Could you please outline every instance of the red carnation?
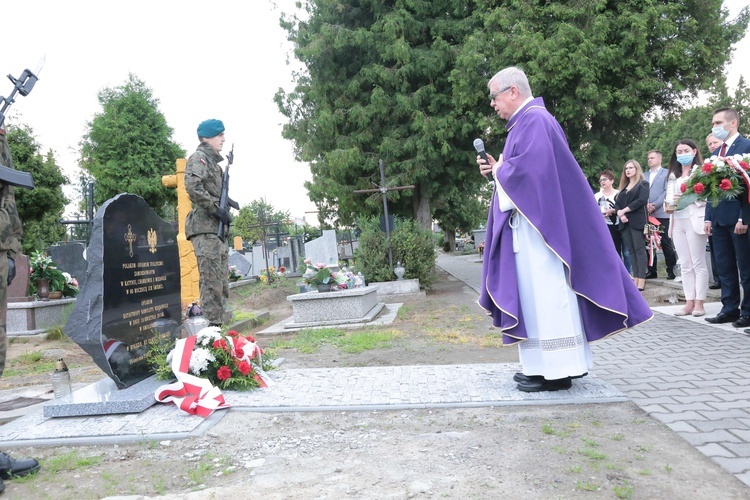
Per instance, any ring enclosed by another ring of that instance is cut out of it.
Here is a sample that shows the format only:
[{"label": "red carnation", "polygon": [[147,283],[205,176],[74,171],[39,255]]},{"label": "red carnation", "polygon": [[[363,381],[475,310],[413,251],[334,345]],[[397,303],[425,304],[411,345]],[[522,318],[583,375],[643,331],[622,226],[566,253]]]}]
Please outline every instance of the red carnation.
[{"label": "red carnation", "polygon": [[701,183],[696,183],[693,187],[694,192],[700,195],[701,194],[704,192],[705,188],[705,186]]},{"label": "red carnation", "polygon": [[235,349],[235,357],[242,359],[245,355],[245,353],[243,349],[242,348],[239,348]]},{"label": "red carnation", "polygon": [[284,266],[280,266],[278,270],[280,273],[284,273],[286,270]]},{"label": "red carnation", "polygon": [[255,338],[249,335],[248,334],[245,338],[250,342],[254,342],[256,341]]},{"label": "red carnation", "polygon": [[687,189],[687,185],[686,183],[682,183],[680,187],[680,191],[683,193],[685,193]]},{"label": "red carnation", "polygon": [[231,370],[226,366],[221,366],[217,372],[217,376],[221,381],[225,381],[231,378]]},{"label": "red carnation", "polygon": [[719,185],[719,188],[725,191],[727,191],[731,189],[732,188],[731,181],[728,179],[722,179]]},{"label": "red carnation", "polygon": [[745,170],[749,170],[750,168],[750,164],[744,161],[738,161],[739,165]]},{"label": "red carnation", "polygon": [[239,336],[239,333],[237,331],[231,330],[227,332],[227,336],[231,337],[235,337]]},{"label": "red carnation", "polygon": [[223,339],[218,339],[212,344],[213,348],[218,349],[222,349],[226,350],[227,349],[227,345],[225,340]]},{"label": "red carnation", "polygon": [[707,174],[709,174],[711,173],[713,169],[713,165],[710,163],[705,163],[702,167],[702,171]]},{"label": "red carnation", "polygon": [[245,361],[243,361],[238,364],[238,368],[240,372],[241,372],[243,376],[247,376],[252,370],[250,364]]}]

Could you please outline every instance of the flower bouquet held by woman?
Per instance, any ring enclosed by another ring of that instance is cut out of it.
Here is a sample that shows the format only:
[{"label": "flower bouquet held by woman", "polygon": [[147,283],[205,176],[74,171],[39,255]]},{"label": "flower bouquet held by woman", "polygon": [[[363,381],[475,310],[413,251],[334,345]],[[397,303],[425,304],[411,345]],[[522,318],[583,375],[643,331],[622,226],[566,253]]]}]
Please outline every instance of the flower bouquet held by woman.
[{"label": "flower bouquet held by woman", "polygon": [[713,155],[706,159],[700,168],[691,175],[687,181],[681,184],[680,191],[683,193],[678,202],[677,209],[682,210],[698,200],[710,202],[714,207],[722,200],[732,200],[742,193],[744,185],[750,187],[750,176],[748,172],[750,168],[750,154],[727,157]]}]

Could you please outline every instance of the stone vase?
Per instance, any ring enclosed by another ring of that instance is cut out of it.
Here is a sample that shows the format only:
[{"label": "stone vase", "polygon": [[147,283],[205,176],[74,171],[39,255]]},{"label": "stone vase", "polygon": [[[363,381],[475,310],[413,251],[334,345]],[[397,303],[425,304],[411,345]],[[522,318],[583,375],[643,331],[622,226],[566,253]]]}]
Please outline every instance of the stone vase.
[{"label": "stone vase", "polygon": [[318,292],[322,293],[325,292],[330,292],[332,287],[332,286],[331,282],[326,284],[320,284],[316,285],[317,287]]},{"label": "stone vase", "polygon": [[48,297],[50,299],[61,299],[63,295],[63,292],[61,291],[50,291]]},{"label": "stone vase", "polygon": [[400,261],[399,261],[394,269],[394,273],[397,277],[397,280],[403,280],[405,272],[405,268],[402,266]]},{"label": "stone vase", "polygon": [[49,287],[49,280],[45,279],[38,279],[37,282],[37,295],[40,300],[48,300],[50,292]]}]

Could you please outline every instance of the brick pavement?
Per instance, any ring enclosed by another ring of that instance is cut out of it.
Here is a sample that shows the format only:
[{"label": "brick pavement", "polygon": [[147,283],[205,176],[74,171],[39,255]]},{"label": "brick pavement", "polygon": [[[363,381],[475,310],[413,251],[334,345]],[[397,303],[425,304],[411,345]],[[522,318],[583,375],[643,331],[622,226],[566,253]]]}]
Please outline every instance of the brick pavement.
[{"label": "brick pavement", "polygon": [[[654,319],[645,324],[592,346],[594,361],[593,374],[613,384],[642,409],[665,424],[703,453],[750,487],[750,354],[750,337],[727,325],[713,326],[701,318],[672,316],[679,305],[655,309]],[[478,292],[481,281],[481,267],[476,255],[450,256],[440,252],[437,263],[440,267]],[[707,315],[717,313],[720,304],[706,303]]]}]

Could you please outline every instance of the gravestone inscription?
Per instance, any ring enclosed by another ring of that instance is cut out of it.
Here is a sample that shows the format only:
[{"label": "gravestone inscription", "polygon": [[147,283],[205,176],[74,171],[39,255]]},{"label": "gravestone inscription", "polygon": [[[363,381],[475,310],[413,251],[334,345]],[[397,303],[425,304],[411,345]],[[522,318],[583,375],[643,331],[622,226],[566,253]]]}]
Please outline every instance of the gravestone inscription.
[{"label": "gravestone inscription", "polygon": [[138,195],[121,194],[104,203],[95,216],[90,244],[87,250],[88,267],[82,281],[75,307],[64,329],[65,334],[81,346],[101,369],[121,388],[128,387],[148,377],[151,373],[146,357],[150,344],[157,338],[177,337],[181,329],[179,252],[175,230],[172,225],[162,220]]}]

